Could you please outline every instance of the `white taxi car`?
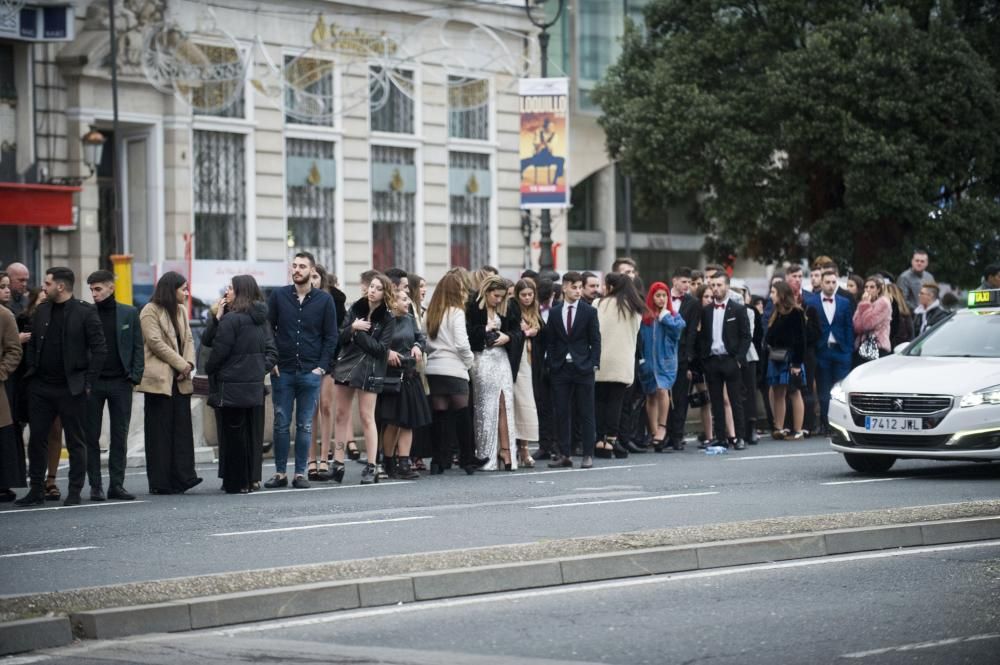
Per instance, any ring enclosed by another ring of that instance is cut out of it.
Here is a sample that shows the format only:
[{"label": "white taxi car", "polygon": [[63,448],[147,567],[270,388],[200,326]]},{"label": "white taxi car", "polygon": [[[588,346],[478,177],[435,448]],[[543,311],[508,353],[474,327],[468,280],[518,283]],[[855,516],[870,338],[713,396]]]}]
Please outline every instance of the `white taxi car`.
[{"label": "white taxi car", "polygon": [[862,473],[875,474],[887,472],[898,459],[966,460],[985,461],[1000,460],[1000,290],[970,292],[968,307],[943,320],[894,354],[859,366],[832,389],[829,415],[832,448],[842,454],[850,468]]}]

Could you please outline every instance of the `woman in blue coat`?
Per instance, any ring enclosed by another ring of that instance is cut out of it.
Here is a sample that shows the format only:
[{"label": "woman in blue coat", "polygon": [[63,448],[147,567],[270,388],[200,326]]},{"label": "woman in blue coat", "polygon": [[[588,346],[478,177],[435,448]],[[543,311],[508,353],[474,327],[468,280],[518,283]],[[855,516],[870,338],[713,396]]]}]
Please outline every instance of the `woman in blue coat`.
[{"label": "woman in blue coat", "polygon": [[646,300],[646,310],[640,329],[640,336],[642,340],[643,357],[640,363],[639,378],[646,397],[647,422],[653,445],[660,445],[667,436],[667,421],[670,405],[670,391],[676,379],[678,363],[678,347],[681,334],[686,323],[679,313],[674,312],[668,287],[663,282],[655,282],[650,286]]}]

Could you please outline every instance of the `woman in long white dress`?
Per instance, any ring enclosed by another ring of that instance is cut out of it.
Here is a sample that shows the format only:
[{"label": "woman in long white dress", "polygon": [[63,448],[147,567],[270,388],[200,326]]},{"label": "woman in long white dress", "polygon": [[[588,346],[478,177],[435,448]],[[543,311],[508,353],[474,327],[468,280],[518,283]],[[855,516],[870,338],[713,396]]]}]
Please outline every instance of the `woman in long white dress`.
[{"label": "woman in long white dress", "polygon": [[485,470],[497,470],[502,465],[505,470],[515,470],[518,464],[511,454],[511,442],[518,437],[514,419],[514,382],[506,347],[514,337],[521,334],[519,324],[507,315],[507,282],[499,276],[491,275],[482,281],[476,300],[468,303],[466,313],[469,340],[476,360],[472,375],[473,383],[476,456],[488,460],[481,468]]},{"label": "woman in long white dress", "polygon": [[540,382],[542,365],[544,361],[544,346],[541,336],[544,326],[539,309],[534,280],[519,280],[514,287],[514,297],[508,301],[509,314],[520,321],[521,337],[515,337],[507,347],[514,379],[514,399],[515,423],[518,435],[517,444],[517,461],[519,465],[528,468],[534,467],[534,460],[529,451],[528,444],[539,440],[539,417],[536,403],[535,386]]}]

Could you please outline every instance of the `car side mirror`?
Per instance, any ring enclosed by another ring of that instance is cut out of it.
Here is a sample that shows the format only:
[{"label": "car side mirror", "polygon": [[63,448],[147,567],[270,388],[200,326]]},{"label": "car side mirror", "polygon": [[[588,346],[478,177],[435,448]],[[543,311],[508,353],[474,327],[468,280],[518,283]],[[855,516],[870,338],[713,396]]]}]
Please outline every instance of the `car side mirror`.
[{"label": "car side mirror", "polygon": [[903,342],[894,347],[893,352],[895,354],[900,354],[906,350],[911,344],[911,342]]}]

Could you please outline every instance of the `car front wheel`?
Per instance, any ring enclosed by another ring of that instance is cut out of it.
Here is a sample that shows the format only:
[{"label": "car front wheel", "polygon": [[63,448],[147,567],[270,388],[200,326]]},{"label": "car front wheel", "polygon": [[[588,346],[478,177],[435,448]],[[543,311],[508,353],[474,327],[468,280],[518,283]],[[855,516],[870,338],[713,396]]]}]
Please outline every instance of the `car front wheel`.
[{"label": "car front wheel", "polygon": [[844,456],[847,463],[852,469],[860,473],[867,474],[881,474],[886,472],[894,465],[896,458],[892,456],[844,453]]}]

